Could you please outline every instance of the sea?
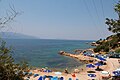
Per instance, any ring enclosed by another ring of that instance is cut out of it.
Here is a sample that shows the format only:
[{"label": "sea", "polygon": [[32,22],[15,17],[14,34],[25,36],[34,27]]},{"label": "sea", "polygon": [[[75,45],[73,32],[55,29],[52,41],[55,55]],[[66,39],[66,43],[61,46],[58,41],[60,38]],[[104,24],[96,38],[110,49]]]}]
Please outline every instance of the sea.
[{"label": "sea", "polygon": [[70,52],[70,53],[75,54],[75,50],[78,49],[83,49],[92,48],[92,46],[88,43],[94,42],[91,40],[62,40],[46,39],[5,39],[6,42],[8,47],[10,47],[12,50],[12,55],[15,61],[15,62],[19,62],[23,60],[27,61],[29,64],[31,66],[40,68],[47,67],[51,69],[59,70],[63,70],[67,68],[68,69],[72,69],[76,67],[82,66],[84,64],[72,58],[64,56],[58,54],[60,50],[61,51]]}]

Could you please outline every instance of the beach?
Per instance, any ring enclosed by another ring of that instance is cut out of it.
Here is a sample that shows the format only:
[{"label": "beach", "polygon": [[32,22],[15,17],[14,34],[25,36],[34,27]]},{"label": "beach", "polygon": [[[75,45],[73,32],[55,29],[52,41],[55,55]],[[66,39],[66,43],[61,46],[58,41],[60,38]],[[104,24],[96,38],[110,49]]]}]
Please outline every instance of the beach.
[{"label": "beach", "polygon": [[120,0],[62,0],[7,0],[0,0],[1,6],[0,13],[1,11],[0,20],[0,26],[1,30],[0,35],[0,80],[120,80]]},{"label": "beach", "polygon": [[[39,74],[39,76],[35,77],[31,76],[30,79],[31,80],[38,80],[40,76],[46,76],[44,75],[49,76],[57,77],[55,76],[59,77],[63,77],[64,79],[65,80],[69,80],[70,77],[72,80],[80,79],[78,80],[92,80],[93,79],[98,80],[102,80],[102,75],[104,78],[104,76],[108,76],[109,77],[113,76],[113,73],[112,72],[118,68],[119,68],[120,64],[119,65],[118,59],[114,58],[107,58],[105,62],[106,62],[106,65],[100,66],[100,70],[101,68],[104,72],[105,71],[109,72],[109,75],[103,75],[102,72],[103,71],[98,71],[94,70],[98,67],[96,66],[93,68],[88,68],[84,66],[85,67],[79,68],[75,68],[79,70],[79,72],[74,72],[66,74],[67,73],[61,72],[62,73],[57,75],[57,73],[56,75],[54,71],[50,72],[42,72],[38,69],[32,70],[30,71],[35,74]],[[71,54],[70,57],[72,56],[72,58],[76,58],[77,56],[77,59],[86,60],[84,59],[88,60],[91,59],[91,57],[80,55],[82,54],[78,55]],[[93,78],[92,78],[87,75],[89,74],[88,71],[95,71],[95,73],[93,73],[97,76]],[[47,78],[46,78],[45,80],[51,80]],[[96,59],[94,58],[92,56],[92,59]],[[73,75],[73,74],[75,74],[74,78]],[[97,62],[97,58],[96,61],[94,62]],[[93,61],[92,63],[94,63]]]},{"label": "beach", "polygon": [[[89,41],[83,41],[59,40],[9,40],[9,45],[14,45],[16,49],[16,53],[18,53],[18,55],[16,55],[12,56],[16,59],[15,60],[25,59],[24,58],[28,60],[31,65],[32,66],[37,68],[33,69],[29,69],[31,70],[28,72],[32,72],[32,75],[28,76],[25,76],[25,80],[26,79],[29,77],[31,78],[28,80],[38,80],[40,76],[45,76],[62,77],[65,79],[63,80],[67,80],[70,78],[75,78],[81,80],[81,79],[84,80],[92,79],[92,78],[88,76],[88,71],[95,71],[96,78],[95,76],[94,78],[98,80],[103,80],[101,79],[103,75],[101,73],[102,71],[96,71],[97,66],[93,67],[95,68],[90,68],[86,67],[86,64],[93,64],[99,61],[101,61],[100,60],[94,57],[87,56],[82,53],[86,51],[87,50],[91,50],[93,48],[88,44],[85,43]],[[119,68],[120,65],[119,64],[118,59],[114,58],[106,58],[106,61],[103,61],[107,63],[107,65],[103,65],[99,67],[102,69],[103,69],[103,71],[108,71],[112,77],[113,73],[112,72],[118,68]],[[52,70],[52,72],[41,71],[42,68],[46,68],[44,67],[48,67],[49,70]],[[58,51],[60,51],[62,50],[67,51],[63,53],[65,54],[58,54]],[[68,74],[63,71],[67,68],[68,72],[69,72]],[[59,72],[61,73],[60,75],[56,75],[55,72]],[[76,69],[80,71],[76,72],[78,73],[74,73],[75,68]],[[73,76],[70,74],[75,74],[75,77],[71,77]],[[77,52],[72,52],[76,50],[79,51]],[[27,44],[29,45],[20,44],[23,43]],[[83,50],[83,52],[79,52],[81,50]],[[37,74],[38,75],[34,77],[35,74]],[[23,52],[25,53],[20,53]],[[90,42],[92,42],[91,40]],[[90,47],[91,49],[89,49]]]}]

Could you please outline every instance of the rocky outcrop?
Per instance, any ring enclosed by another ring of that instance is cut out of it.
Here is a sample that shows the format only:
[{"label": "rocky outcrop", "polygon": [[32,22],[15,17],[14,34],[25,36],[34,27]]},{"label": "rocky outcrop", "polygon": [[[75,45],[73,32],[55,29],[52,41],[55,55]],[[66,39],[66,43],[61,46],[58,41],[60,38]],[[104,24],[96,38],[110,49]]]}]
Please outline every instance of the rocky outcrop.
[{"label": "rocky outcrop", "polygon": [[65,56],[66,56],[79,60],[80,62],[87,63],[92,63],[96,61],[96,59],[92,57],[86,56],[85,56],[82,54],[73,54],[62,51],[60,51],[59,54]]}]

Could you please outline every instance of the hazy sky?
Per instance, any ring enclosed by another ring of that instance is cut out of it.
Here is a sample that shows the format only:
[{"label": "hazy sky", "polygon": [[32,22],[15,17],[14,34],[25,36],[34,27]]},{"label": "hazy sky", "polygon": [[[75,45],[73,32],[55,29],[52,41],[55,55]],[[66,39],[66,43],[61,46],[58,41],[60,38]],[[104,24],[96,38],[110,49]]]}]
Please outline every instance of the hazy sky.
[{"label": "hazy sky", "polygon": [[117,18],[117,14],[114,11],[114,6],[118,0],[2,0],[0,3],[0,16],[6,15],[6,13],[5,12],[10,10],[9,6],[13,4],[16,10],[22,12],[22,14],[16,17],[14,21],[10,24],[8,24],[6,31],[10,31],[14,32],[21,33],[34,36],[41,38],[48,39],[68,39],[87,40],[94,40],[102,38],[104,38],[109,35],[112,34],[107,30],[107,26],[105,24],[105,18]]}]

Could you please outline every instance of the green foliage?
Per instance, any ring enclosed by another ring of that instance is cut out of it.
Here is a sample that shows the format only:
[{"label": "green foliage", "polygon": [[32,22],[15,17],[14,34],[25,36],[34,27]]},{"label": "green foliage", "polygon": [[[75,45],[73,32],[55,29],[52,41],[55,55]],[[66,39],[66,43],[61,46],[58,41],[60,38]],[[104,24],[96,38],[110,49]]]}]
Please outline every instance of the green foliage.
[{"label": "green foliage", "polygon": [[101,45],[97,46],[95,49],[94,47],[94,52],[100,52],[101,51],[105,52],[109,52],[109,47],[104,45]]},{"label": "green foliage", "polygon": [[[28,66],[26,63],[16,64],[15,65],[14,59],[13,59],[11,54],[9,53],[11,53],[11,49],[7,47],[6,46],[6,42],[4,42],[0,37],[0,80],[23,80],[24,74],[23,76],[23,71],[26,71]],[[11,10],[10,11],[6,11],[8,12],[7,15],[7,16],[0,17],[0,27],[1,29],[5,27],[6,27],[6,25],[10,23],[10,22],[14,20],[14,19],[19,13],[20,12],[16,12],[15,8],[11,6],[10,7]]]},{"label": "green foliage", "polygon": [[118,4],[117,2],[117,6],[116,4],[114,9],[117,14],[120,15],[120,0]]},{"label": "green foliage", "polygon": [[112,19],[106,18],[106,23],[109,27],[108,30],[114,33],[120,33],[120,0],[115,6],[115,8],[114,9],[117,14],[118,14],[119,18],[117,19]]},{"label": "green foliage", "polygon": [[100,41],[100,43],[98,39],[97,43],[98,41],[99,43],[98,42],[99,45],[95,47],[97,48],[94,48],[94,51],[97,52],[104,51],[105,52],[109,52],[110,49],[115,49],[119,47],[118,41],[119,43],[120,39],[118,36],[120,36],[119,34],[115,34],[117,35],[112,35],[106,38],[106,40]]},{"label": "green foliage", "polygon": [[93,49],[95,53],[96,52],[100,52],[101,50],[101,46],[97,46],[97,47]]},{"label": "green foliage", "polygon": [[104,52],[109,52],[109,47],[108,46],[104,48]]},{"label": "green foliage", "polygon": [[0,80],[23,80],[24,74],[23,76],[23,71],[27,70],[28,65],[25,63],[19,64],[15,64],[13,59],[11,55],[10,56],[11,48],[10,50],[7,46],[6,48],[6,43],[3,41],[1,41],[0,44]]},{"label": "green foliage", "polygon": [[119,48],[115,50],[116,53],[120,53],[120,48]]}]

